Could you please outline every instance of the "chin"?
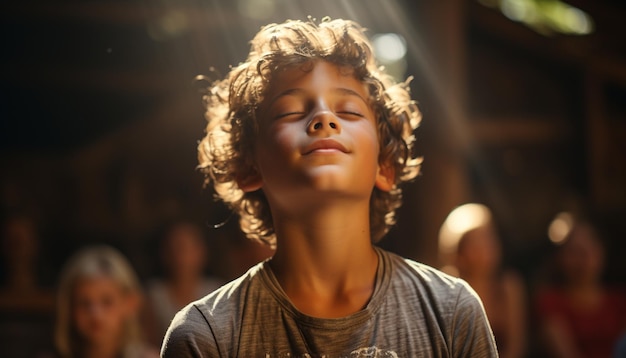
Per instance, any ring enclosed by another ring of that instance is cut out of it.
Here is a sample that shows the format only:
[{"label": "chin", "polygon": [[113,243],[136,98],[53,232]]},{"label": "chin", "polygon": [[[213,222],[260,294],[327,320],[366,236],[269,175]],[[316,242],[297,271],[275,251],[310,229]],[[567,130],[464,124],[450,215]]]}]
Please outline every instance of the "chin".
[{"label": "chin", "polygon": [[323,166],[316,169],[308,175],[308,179],[313,187],[317,190],[324,191],[350,192],[357,191],[361,191],[369,195],[375,186],[375,179],[373,175],[369,179],[364,172],[356,175],[348,175],[342,167],[337,168],[336,166]]}]

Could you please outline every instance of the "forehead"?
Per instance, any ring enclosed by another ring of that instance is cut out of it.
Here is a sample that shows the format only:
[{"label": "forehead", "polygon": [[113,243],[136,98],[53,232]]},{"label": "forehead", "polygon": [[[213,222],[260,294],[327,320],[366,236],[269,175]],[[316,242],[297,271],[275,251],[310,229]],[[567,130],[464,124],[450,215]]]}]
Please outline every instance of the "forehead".
[{"label": "forehead", "polygon": [[88,276],[80,278],[76,283],[74,287],[74,292],[79,296],[83,295],[87,295],[109,293],[120,293],[123,291],[121,285],[115,280],[111,277],[104,275],[99,274],[99,275]]},{"label": "forehead", "polygon": [[267,105],[283,92],[298,89],[304,92],[333,91],[339,94],[348,94],[353,91],[367,101],[369,98],[369,92],[364,82],[358,79],[355,75],[354,69],[348,66],[340,66],[330,62],[322,60],[314,60],[302,64],[290,66],[275,72],[272,76],[268,85],[265,97],[263,103]]}]

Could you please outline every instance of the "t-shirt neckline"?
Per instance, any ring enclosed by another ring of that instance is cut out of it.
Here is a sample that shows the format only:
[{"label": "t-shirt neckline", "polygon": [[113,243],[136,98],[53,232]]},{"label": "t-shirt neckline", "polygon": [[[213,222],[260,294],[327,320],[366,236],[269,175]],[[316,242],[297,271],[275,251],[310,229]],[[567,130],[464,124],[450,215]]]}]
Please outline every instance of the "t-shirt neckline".
[{"label": "t-shirt neckline", "polygon": [[374,247],[378,257],[378,265],[375,280],[374,291],[369,301],[364,308],[359,311],[344,317],[334,318],[323,318],[311,316],[303,313],[296,308],[283,290],[270,267],[269,261],[265,261],[262,266],[260,272],[261,282],[276,300],[281,307],[300,324],[304,324],[313,328],[320,328],[338,330],[345,329],[350,326],[362,324],[365,321],[369,320],[380,308],[385,297],[390,284],[391,272],[391,267],[389,258],[385,251],[375,246]]}]

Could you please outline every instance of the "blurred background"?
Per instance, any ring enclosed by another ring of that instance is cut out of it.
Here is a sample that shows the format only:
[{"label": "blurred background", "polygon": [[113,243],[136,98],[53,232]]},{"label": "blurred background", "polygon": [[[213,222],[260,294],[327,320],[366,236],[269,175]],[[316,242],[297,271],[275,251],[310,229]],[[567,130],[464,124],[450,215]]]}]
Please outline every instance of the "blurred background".
[{"label": "blurred background", "polygon": [[[481,202],[492,209],[507,265],[517,270],[530,290],[555,247],[548,234],[548,226],[559,213],[570,212],[592,218],[606,247],[605,281],[620,285],[626,283],[626,109],[626,3],[619,0],[452,0],[446,1],[388,0],[297,1],[293,0],[98,0],[28,1],[4,1],[0,7],[2,49],[0,59],[0,207],[4,218],[27,217],[35,244],[22,261],[32,260],[38,286],[53,293],[61,266],[78,248],[97,243],[112,245],[128,256],[143,282],[160,274],[157,243],[166,226],[181,218],[201,226],[209,251],[205,273],[226,282],[265,254],[252,253],[238,230],[237,218],[218,202],[197,171],[196,147],[206,124],[195,75],[227,74],[229,66],[245,60],[249,41],[262,25],[292,19],[350,18],[367,27],[381,62],[400,80],[412,75],[411,89],[425,117],[417,133],[418,153],[424,157],[422,175],[406,187],[398,224],[380,244],[387,249],[434,266],[441,265],[438,250],[438,231],[451,209],[466,202]],[[14,309],[10,300],[4,300],[2,328],[11,330],[22,319],[44,331],[53,316],[49,302]],[[2,244],[2,278],[5,285],[12,273],[11,258],[19,254],[16,245]]]}]

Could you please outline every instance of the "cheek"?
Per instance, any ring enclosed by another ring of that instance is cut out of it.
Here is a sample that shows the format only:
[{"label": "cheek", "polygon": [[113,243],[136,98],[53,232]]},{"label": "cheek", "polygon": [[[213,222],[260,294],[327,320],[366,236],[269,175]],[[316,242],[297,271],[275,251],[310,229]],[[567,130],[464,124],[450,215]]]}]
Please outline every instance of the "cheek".
[{"label": "cheek", "polygon": [[98,335],[105,332],[114,332],[120,330],[129,314],[125,301],[121,299],[114,300],[102,300],[97,302],[93,302],[89,304],[79,304],[74,307],[73,311],[74,319],[77,330],[86,336]]},{"label": "cheek", "polygon": [[380,153],[380,145],[377,132],[373,126],[369,125],[370,126],[362,127],[358,128],[355,132],[357,135],[360,146],[365,152],[366,157],[370,159],[375,158],[371,161],[374,165],[378,166],[378,162]]},{"label": "cheek", "polygon": [[270,172],[280,169],[275,167],[278,165],[292,162],[295,158],[292,158],[299,154],[299,142],[304,133],[299,123],[287,123],[285,124],[279,124],[273,127],[267,129],[259,136],[256,146],[256,161],[261,171],[266,175]]},{"label": "cheek", "polygon": [[128,313],[125,308],[121,307],[117,307],[110,310],[107,316],[107,322],[108,326],[114,330],[118,331],[122,329],[124,324],[127,320],[129,318]]},{"label": "cheek", "polygon": [[86,307],[82,307],[78,306],[79,307],[74,307],[73,311],[73,315],[75,324],[79,331],[84,332],[87,328],[89,325],[90,320],[91,322],[91,316],[88,309]]},{"label": "cheek", "polygon": [[271,131],[271,133],[266,134],[266,138],[265,143],[271,143],[267,148],[276,152],[276,154],[288,154],[292,152],[294,148],[297,148],[297,143],[304,130],[303,126],[299,123],[286,123],[284,124],[276,125]]}]

